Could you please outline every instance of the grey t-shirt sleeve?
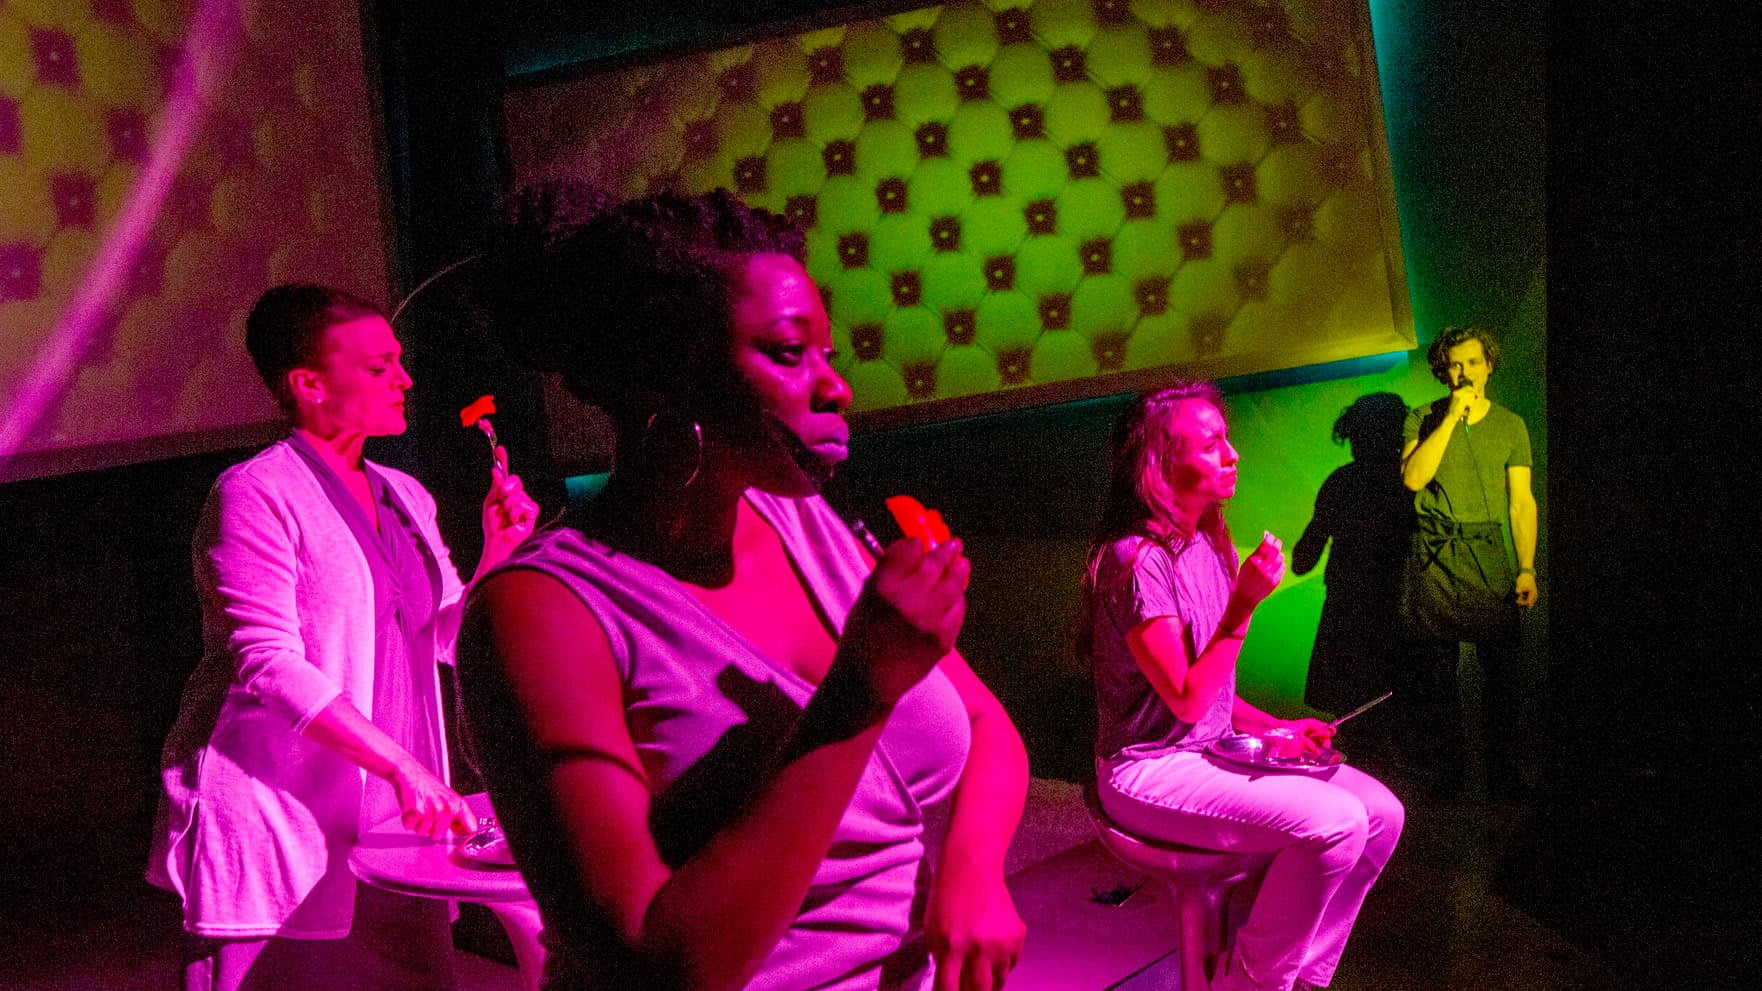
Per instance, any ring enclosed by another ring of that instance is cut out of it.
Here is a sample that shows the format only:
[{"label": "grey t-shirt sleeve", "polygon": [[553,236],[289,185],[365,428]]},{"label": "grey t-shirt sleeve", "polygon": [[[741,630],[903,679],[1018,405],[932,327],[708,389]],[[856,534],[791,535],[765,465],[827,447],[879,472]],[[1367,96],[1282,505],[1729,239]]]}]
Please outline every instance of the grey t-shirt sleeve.
[{"label": "grey t-shirt sleeve", "polygon": [[1530,438],[1526,424],[1521,417],[1511,413],[1512,424],[1511,429],[1512,435],[1511,452],[1506,467],[1532,467],[1533,461]]},{"label": "grey t-shirt sleeve", "polygon": [[1098,709],[1097,756],[1107,760],[1125,753],[1151,754],[1185,746],[1188,739],[1208,740],[1228,731],[1234,678],[1209,704],[1198,725],[1199,736],[1190,736],[1196,725],[1179,720],[1157,694],[1131,652],[1126,634],[1147,621],[1167,616],[1181,623],[1181,636],[1191,657],[1211,636],[1230,589],[1223,563],[1207,541],[1189,547],[1178,558],[1161,544],[1127,537],[1111,546],[1098,576],[1106,616],[1096,626],[1093,663]]},{"label": "grey t-shirt sleeve", "polygon": [[1163,549],[1150,541],[1137,539],[1118,542],[1110,550],[1109,567],[1102,577],[1109,582],[1109,609],[1123,634],[1146,621],[1165,616],[1181,617],[1181,610],[1175,594],[1176,581],[1170,559]]},{"label": "grey t-shirt sleeve", "polygon": [[1433,405],[1428,403],[1420,406],[1414,407],[1409,410],[1403,425],[1403,439],[1404,445],[1409,442],[1417,442],[1426,417],[1431,411]]}]

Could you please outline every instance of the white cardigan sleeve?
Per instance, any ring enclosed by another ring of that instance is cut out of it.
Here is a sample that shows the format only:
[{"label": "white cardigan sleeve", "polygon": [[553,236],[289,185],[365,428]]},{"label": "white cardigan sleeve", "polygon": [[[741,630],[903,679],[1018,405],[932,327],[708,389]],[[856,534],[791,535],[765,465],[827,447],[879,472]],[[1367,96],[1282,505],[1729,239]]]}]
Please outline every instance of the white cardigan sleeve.
[{"label": "white cardigan sleeve", "polygon": [[228,650],[237,663],[236,682],[253,695],[285,712],[299,732],[343,691],[341,687],[308,659],[299,624],[297,523],[284,501],[260,478],[249,472],[228,472],[217,483],[210,496],[196,540],[197,583],[203,595],[215,597],[216,613],[224,618]]}]

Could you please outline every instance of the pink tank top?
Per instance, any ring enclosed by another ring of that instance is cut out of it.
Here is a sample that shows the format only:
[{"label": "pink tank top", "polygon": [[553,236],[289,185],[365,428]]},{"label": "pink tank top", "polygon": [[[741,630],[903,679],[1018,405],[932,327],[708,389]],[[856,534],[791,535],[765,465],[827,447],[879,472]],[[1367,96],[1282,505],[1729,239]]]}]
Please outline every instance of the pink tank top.
[{"label": "pink tank top", "polygon": [[[813,686],[769,658],[660,569],[591,540],[574,528],[558,527],[538,533],[500,567],[537,569],[561,581],[588,606],[605,630],[623,685],[627,723],[653,787],[651,826],[664,859],[675,865],[687,859],[733,816],[778,741],[786,737],[813,692]],[[930,966],[920,918],[930,871],[924,857],[924,809],[950,796],[966,758],[971,736],[963,705],[948,678],[937,670],[900,700],[794,922],[748,987],[752,989],[915,989],[925,985]],[[844,522],[820,498],[784,499],[750,489],[747,501],[774,529],[819,610],[839,633],[869,570]],[[570,920],[547,917],[547,987],[599,986],[591,954],[570,952]],[[546,898],[549,870],[527,876],[542,908],[577,904],[568,894]]]}]

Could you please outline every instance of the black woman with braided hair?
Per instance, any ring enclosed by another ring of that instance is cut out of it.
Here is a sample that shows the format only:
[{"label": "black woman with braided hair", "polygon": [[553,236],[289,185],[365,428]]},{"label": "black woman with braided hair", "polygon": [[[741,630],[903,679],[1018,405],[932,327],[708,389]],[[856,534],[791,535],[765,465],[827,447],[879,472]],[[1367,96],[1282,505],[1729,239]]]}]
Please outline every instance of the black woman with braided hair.
[{"label": "black woman with braided hair", "polygon": [[[1002,986],[1021,949],[1024,929],[1003,883],[1003,856],[1019,819],[1027,786],[1025,752],[1009,717],[952,646],[964,619],[968,562],[957,539],[927,550],[908,538],[871,557],[818,491],[847,452],[850,387],[833,369],[831,332],[821,296],[804,267],[804,237],[784,219],[720,192],[694,196],[657,193],[627,203],[566,185],[525,196],[487,265],[489,307],[514,354],[530,368],[559,372],[567,389],[607,413],[616,431],[614,469],[601,493],[537,535],[473,591],[461,655],[466,716],[493,803],[546,924],[547,987],[991,990]],[[951,801],[948,835],[936,864],[926,862],[925,808]]]}]

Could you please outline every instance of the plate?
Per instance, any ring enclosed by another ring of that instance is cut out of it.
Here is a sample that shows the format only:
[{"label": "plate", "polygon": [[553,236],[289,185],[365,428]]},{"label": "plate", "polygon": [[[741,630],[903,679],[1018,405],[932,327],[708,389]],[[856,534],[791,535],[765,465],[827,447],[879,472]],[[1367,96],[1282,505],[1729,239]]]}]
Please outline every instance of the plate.
[{"label": "plate", "polygon": [[460,852],[466,858],[478,864],[501,867],[515,867],[513,856],[504,833],[494,819],[480,820],[480,827],[460,844]]},{"label": "plate", "polygon": [[1293,758],[1273,757],[1265,741],[1250,734],[1220,738],[1208,745],[1207,752],[1230,763],[1260,771],[1287,772],[1318,774],[1326,772],[1345,762],[1344,753],[1331,748],[1316,754]]}]

